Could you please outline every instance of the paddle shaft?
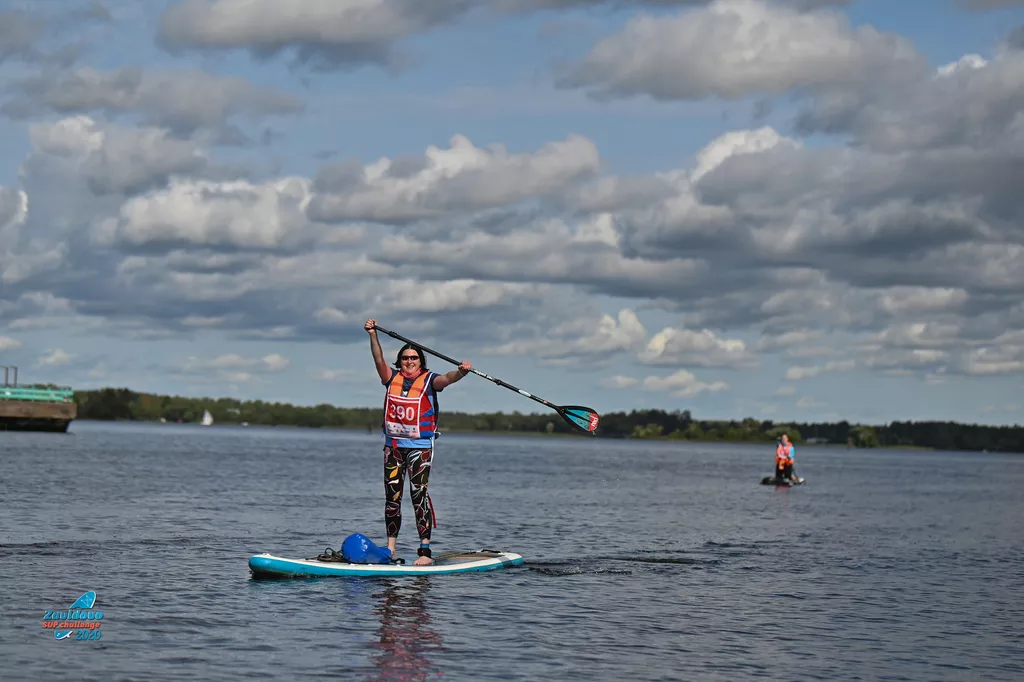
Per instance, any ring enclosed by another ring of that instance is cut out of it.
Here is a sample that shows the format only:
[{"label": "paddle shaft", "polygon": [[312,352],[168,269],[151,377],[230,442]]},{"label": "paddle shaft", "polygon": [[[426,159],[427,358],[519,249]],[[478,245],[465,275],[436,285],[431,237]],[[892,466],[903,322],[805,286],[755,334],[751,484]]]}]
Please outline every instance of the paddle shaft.
[{"label": "paddle shaft", "polygon": [[[471,372],[498,385],[506,388],[555,410],[560,412],[560,407],[546,400],[492,376],[474,369],[470,369]],[[397,333],[384,328],[378,325],[374,325],[375,329],[384,333],[396,339],[403,341],[419,348],[426,352],[438,357],[457,366],[462,363],[454,359],[411,340]]]}]

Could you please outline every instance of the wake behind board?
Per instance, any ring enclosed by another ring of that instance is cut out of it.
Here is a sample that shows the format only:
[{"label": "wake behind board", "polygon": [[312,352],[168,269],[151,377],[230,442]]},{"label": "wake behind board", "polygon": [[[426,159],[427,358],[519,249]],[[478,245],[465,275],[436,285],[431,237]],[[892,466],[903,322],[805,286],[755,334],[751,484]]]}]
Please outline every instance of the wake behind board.
[{"label": "wake behind board", "polygon": [[521,555],[509,552],[490,550],[479,550],[466,552],[437,555],[432,565],[418,566],[411,564],[359,564],[340,561],[322,561],[315,559],[293,559],[280,557],[267,553],[252,556],[249,560],[249,568],[254,578],[276,578],[326,576],[381,576],[432,575],[490,571],[524,564],[525,560]]},{"label": "wake behind board", "polygon": [[773,476],[766,476],[761,481],[761,485],[774,485],[778,487],[790,487],[803,484],[808,479],[804,478],[796,477],[792,479],[784,479]]}]

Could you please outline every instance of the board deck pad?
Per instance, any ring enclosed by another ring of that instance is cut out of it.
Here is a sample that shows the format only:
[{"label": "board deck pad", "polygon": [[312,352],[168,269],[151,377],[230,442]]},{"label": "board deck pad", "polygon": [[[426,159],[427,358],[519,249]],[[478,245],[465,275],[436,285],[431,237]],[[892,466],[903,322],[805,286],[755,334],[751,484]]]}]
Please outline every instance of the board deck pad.
[{"label": "board deck pad", "polygon": [[255,555],[249,559],[249,568],[254,578],[275,578],[321,576],[386,576],[409,575],[432,575],[487,571],[522,565],[526,560],[519,554],[496,550],[476,550],[441,554],[434,557],[434,563],[426,566],[416,566],[411,562],[404,564],[360,564],[338,561],[323,561],[316,559],[298,559],[281,557],[266,553]]}]

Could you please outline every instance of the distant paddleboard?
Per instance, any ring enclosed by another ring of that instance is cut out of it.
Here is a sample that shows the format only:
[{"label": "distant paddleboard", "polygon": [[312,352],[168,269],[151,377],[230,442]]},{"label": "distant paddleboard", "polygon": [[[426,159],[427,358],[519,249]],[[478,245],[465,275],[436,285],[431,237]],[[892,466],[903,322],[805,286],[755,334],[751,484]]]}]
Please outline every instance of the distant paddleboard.
[{"label": "distant paddleboard", "polygon": [[509,552],[492,550],[471,551],[451,553],[434,556],[434,564],[423,566],[409,564],[359,564],[340,561],[323,561],[316,559],[296,559],[280,557],[267,553],[252,556],[249,560],[249,567],[253,578],[278,578],[324,576],[378,576],[433,575],[488,571],[521,565],[526,561],[521,555]]},{"label": "distant paddleboard", "polygon": [[804,478],[796,477],[789,479],[778,478],[774,476],[766,476],[761,481],[761,485],[774,485],[778,487],[789,487],[802,484],[808,479]]}]

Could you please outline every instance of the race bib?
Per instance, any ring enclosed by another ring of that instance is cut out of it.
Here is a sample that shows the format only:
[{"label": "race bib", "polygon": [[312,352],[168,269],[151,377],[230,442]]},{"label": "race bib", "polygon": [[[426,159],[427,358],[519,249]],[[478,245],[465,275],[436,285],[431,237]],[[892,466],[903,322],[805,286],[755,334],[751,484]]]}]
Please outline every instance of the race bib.
[{"label": "race bib", "polygon": [[389,395],[385,419],[385,430],[389,436],[397,438],[420,438],[420,402],[418,398],[411,398],[399,396]]}]

